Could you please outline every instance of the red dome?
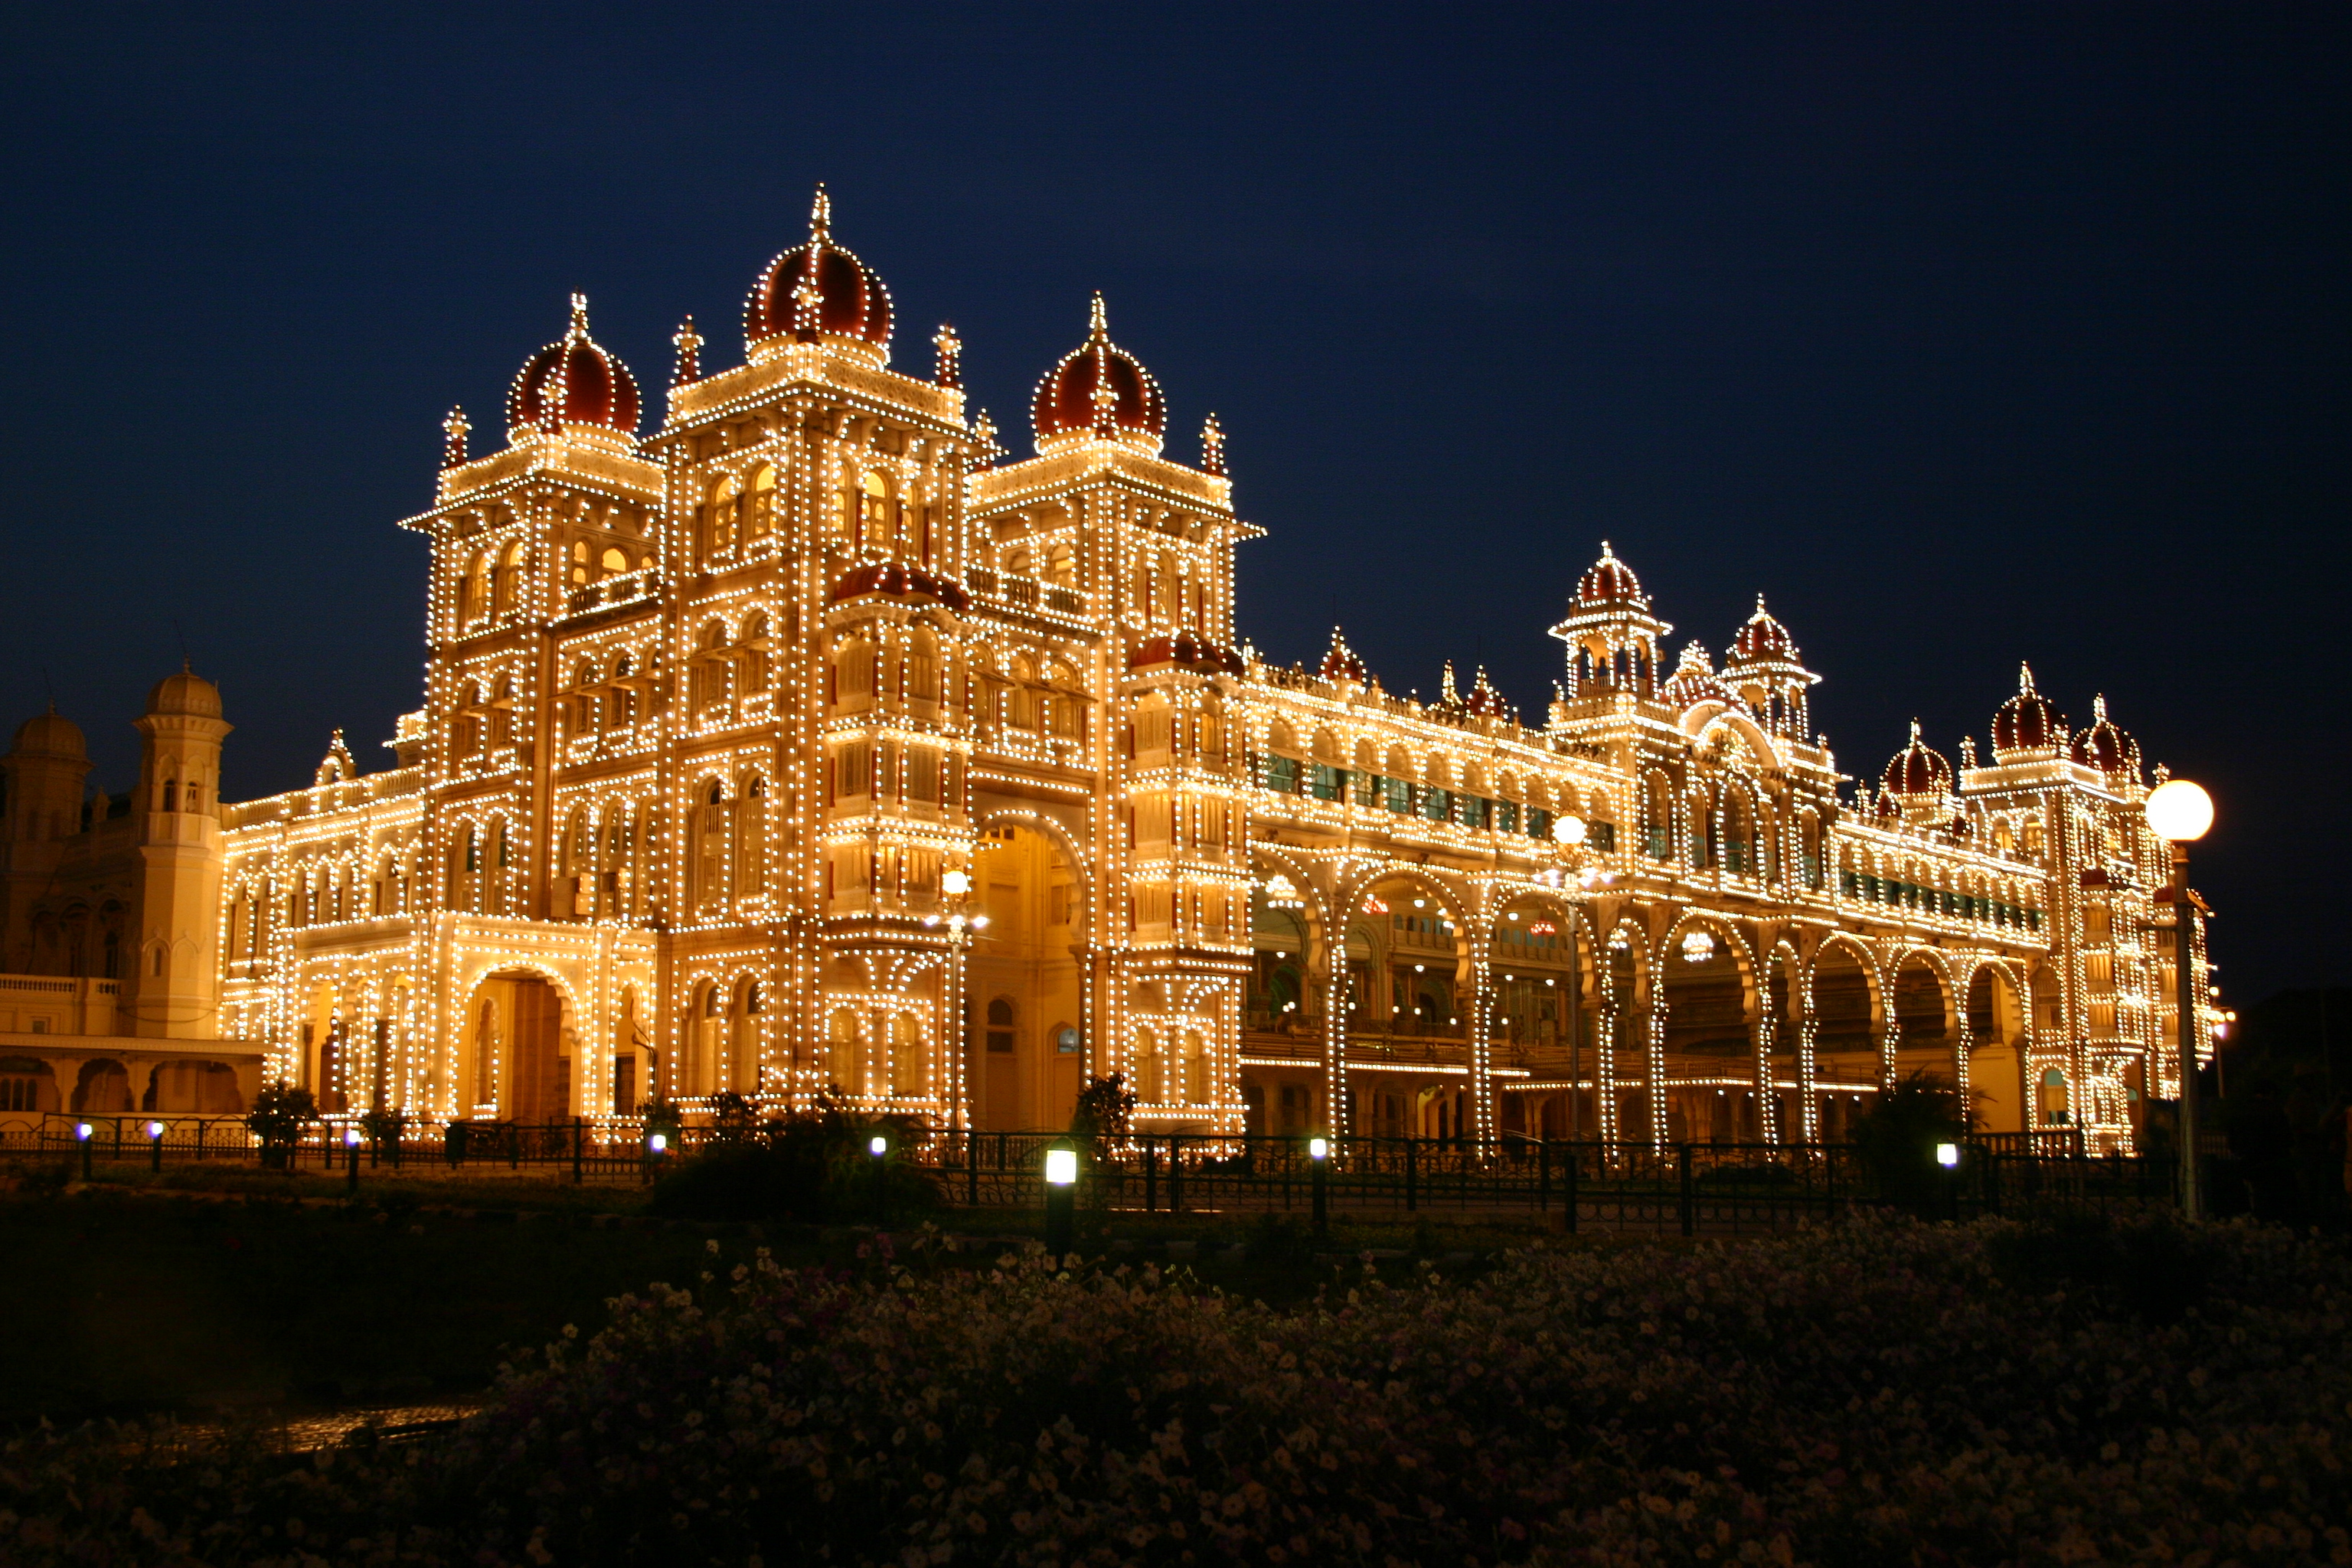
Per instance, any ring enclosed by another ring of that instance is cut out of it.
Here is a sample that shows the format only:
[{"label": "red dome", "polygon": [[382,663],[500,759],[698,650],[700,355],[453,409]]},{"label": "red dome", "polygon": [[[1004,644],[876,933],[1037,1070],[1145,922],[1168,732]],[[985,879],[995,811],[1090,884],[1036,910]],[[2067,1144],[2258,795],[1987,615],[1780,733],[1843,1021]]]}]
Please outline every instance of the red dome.
[{"label": "red dome", "polygon": [[1227,673],[1236,675],[1244,673],[1244,663],[1237,653],[1184,631],[1171,637],[1164,636],[1147,639],[1129,652],[1128,668],[1138,669],[1162,663],[1172,663],[1202,674]]},{"label": "red dome", "polygon": [[1108,336],[1103,300],[1099,292],[1094,296],[1091,329],[1087,340],[1066,356],[1039,383],[1033,400],[1033,425],[1040,448],[1056,437],[1088,434],[1146,445],[1155,454],[1161,446],[1168,420],[1164,396],[1151,374],[1135,358],[1111,342]]},{"label": "red dome", "polygon": [[2047,751],[2063,744],[2068,731],[2065,721],[2052,704],[2035,690],[2030,668],[2021,663],[2020,690],[1996,711],[1992,726],[1993,747],[1997,762],[2015,753]]},{"label": "red dome", "polygon": [[639,390],[625,364],[588,336],[585,296],[572,295],[572,323],[564,338],[541,349],[527,361],[509,389],[507,410],[510,434],[530,429],[590,425],[634,437],[641,409]]},{"label": "red dome", "polygon": [[1770,661],[1800,662],[1797,649],[1788,630],[1765,609],[1763,598],[1759,593],[1755,612],[1737,635],[1730,654],[1730,662]]},{"label": "red dome", "polygon": [[1633,574],[1625,564],[1614,557],[1608,542],[1604,541],[1601,557],[1580,578],[1576,596],[1579,605],[1629,605],[1646,607],[1647,602]]},{"label": "red dome", "polygon": [[1953,773],[1947,759],[1922,742],[1918,721],[1913,721],[1909,743],[1889,762],[1881,780],[1887,794],[1911,796],[1948,795],[1952,789]]},{"label": "red dome", "polygon": [[1686,710],[1710,700],[1729,706],[1734,700],[1714,672],[1705,646],[1695,641],[1687,645],[1674,675],[1659,688],[1658,700],[1668,705]]},{"label": "red dome", "polygon": [[1320,679],[1328,681],[1348,680],[1359,685],[1370,685],[1370,679],[1366,666],[1345,642],[1340,628],[1335,626],[1330,647],[1325,655],[1318,672]]},{"label": "red dome", "polygon": [[871,593],[901,598],[927,598],[960,614],[969,607],[969,598],[962,587],[951,579],[940,577],[924,570],[892,562],[870,564],[854,569],[836,582],[830,591],[830,601],[839,603]]},{"label": "red dome", "polygon": [[1479,667],[1472,689],[1463,705],[1469,713],[1494,718],[1507,718],[1512,710],[1507,701],[1491,684],[1484,668]]},{"label": "red dome", "polygon": [[829,230],[830,199],[820,185],[812,209],[810,239],[775,258],[764,270],[745,303],[746,342],[751,349],[788,336],[805,342],[829,337],[856,340],[887,350],[892,324],[891,300],[883,281],[853,253],[831,243]]},{"label": "red dome", "polygon": [[2142,761],[2136,741],[2108,718],[2103,695],[2094,700],[2095,723],[2074,739],[2073,752],[2075,762],[2096,768],[2105,774],[2138,773]]}]

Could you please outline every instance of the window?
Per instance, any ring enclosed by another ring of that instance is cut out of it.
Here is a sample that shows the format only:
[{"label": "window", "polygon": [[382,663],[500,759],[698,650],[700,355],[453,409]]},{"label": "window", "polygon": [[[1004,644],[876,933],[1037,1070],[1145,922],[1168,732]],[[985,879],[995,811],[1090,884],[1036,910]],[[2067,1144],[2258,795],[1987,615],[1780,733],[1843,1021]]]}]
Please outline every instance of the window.
[{"label": "window", "polygon": [[985,1050],[991,1054],[1011,1054],[1014,1049],[1014,1008],[1008,998],[999,997],[990,1000],[986,1011],[987,1028],[984,1033]]}]

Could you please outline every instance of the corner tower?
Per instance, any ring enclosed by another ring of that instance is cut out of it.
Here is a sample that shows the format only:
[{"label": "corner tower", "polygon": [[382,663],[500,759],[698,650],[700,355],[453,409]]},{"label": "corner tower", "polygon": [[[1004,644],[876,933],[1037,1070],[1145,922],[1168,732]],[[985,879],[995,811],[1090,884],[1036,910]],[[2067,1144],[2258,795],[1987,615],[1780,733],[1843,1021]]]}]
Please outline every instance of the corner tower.
[{"label": "corner tower", "polygon": [[220,694],[213,684],[184,668],[152,688],[143,715],[134,722],[142,738],[140,779],[133,804],[138,858],[134,893],[135,967],[123,979],[121,1011],[131,1033],[139,1037],[213,1037],[218,1030],[220,965],[217,946],[224,858],[218,804],[222,742],[232,727],[223,720]]}]

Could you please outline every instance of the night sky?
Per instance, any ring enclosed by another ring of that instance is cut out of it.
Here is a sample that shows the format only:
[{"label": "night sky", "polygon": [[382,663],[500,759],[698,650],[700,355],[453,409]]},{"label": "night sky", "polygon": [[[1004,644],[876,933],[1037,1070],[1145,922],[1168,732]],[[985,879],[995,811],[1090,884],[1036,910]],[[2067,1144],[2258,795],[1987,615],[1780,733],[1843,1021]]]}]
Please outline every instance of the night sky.
[{"label": "night sky", "polygon": [[15,13],[0,102],[10,615],[0,620],[0,708],[10,721],[54,699],[89,732],[106,788],[131,779],[141,699],[186,648],[226,700],[232,798],[301,785],[337,725],[373,770],[397,713],[419,702],[425,542],[392,525],[429,504],[443,412],[462,402],[484,449],[518,364],[562,331],[573,289],[658,407],[677,319],[694,313],[712,367],[740,363],[740,301],[769,257],[803,237],[813,184],[833,190],[836,236],[885,277],[898,303],[897,363],[927,374],[934,324],[955,321],[971,393],[1025,454],[1030,387],[1084,333],[1088,290],[1168,391],[1172,455],[1192,462],[1206,412],[1224,423],[1241,513],[1271,532],[1242,549],[1242,629],[1270,657],[1313,659],[1336,619],[1389,687],[1434,692],[1442,659],[1485,665],[1524,711],[1539,716],[1560,656],[1544,632],[1606,537],[1677,628],[1720,653],[1760,590],[1823,676],[1814,711],[1846,772],[1874,778],[1915,717],[1950,757],[2013,689],[2021,658],[2079,727],[2100,690],[2147,753],[2209,784],[2221,816],[2200,863],[2228,1002],[2352,976],[2347,931],[2346,552],[2352,34],[2342,7],[1429,8],[1009,7],[50,8]]}]

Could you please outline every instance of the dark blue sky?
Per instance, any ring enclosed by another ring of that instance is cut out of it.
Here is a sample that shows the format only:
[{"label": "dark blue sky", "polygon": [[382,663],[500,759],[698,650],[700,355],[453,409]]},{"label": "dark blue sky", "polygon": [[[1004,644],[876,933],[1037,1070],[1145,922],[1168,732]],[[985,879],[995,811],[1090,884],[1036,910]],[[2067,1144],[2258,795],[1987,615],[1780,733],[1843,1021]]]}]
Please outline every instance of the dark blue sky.
[{"label": "dark blue sky", "polygon": [[1825,679],[1815,710],[1848,772],[1875,773],[1916,715],[1946,752],[1987,730],[2022,657],[2079,725],[2099,689],[2148,752],[2211,784],[2223,815],[2202,863],[2229,997],[2348,978],[2345,617],[2352,40],[2340,6],[1518,7],[1069,7],[56,8],[14,19],[0,110],[11,612],[0,624],[0,703],[35,711],[49,681],[120,788],[136,754],[127,721],[185,641],[229,704],[233,794],[301,784],[337,724],[366,759],[418,695],[424,545],[391,523],[428,503],[442,411],[461,401],[487,430],[520,359],[560,332],[573,288],[657,404],[675,321],[690,310],[730,364],[744,292],[769,256],[801,237],[812,183],[834,189],[837,231],[893,288],[900,364],[927,366],[931,326],[955,321],[976,397],[1021,435],[1034,377],[1083,333],[1087,290],[1106,290],[1113,330],[1163,381],[1184,456],[1210,408],[1225,423],[1242,512],[1272,531],[1243,556],[1244,629],[1275,655],[1313,657],[1335,617],[1391,687],[1433,689],[1442,658],[1483,663],[1533,713],[1558,664],[1544,631],[1604,536],[1638,569],[1665,616],[1719,652],[1761,588]]}]

